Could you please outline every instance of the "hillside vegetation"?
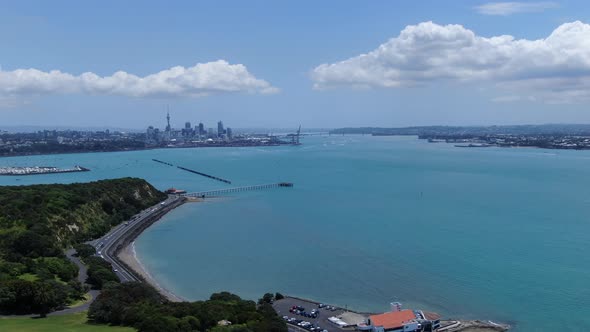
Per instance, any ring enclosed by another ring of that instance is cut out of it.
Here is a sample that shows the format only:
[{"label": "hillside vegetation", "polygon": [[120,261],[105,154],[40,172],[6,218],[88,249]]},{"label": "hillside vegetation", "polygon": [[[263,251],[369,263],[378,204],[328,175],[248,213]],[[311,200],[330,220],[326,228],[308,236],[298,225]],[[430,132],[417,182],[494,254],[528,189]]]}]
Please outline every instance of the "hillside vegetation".
[{"label": "hillside vegetation", "polygon": [[86,311],[79,313],[57,316],[52,316],[45,319],[32,319],[27,317],[17,318],[0,318],[0,331],[36,332],[132,332],[137,330],[129,327],[112,326],[95,324],[88,324]]},{"label": "hillside vegetation", "polygon": [[64,249],[104,234],[112,227],[129,218],[143,209],[153,205],[166,198],[165,194],[159,191],[142,179],[129,178],[83,183],[0,187],[0,312],[9,313],[37,313],[44,314],[81,298],[86,291],[76,279],[78,268],[64,256]]},{"label": "hillside vegetation", "polygon": [[[277,314],[271,304],[275,296],[269,293],[257,302],[242,299],[238,296],[227,292],[213,293],[209,300],[203,301],[173,303],[167,301],[150,285],[143,283],[130,282],[121,284],[109,284],[91,305],[88,314],[90,322],[126,326],[137,328],[140,332],[183,332],[198,331],[221,332],[287,332],[287,325]],[[232,324],[224,327],[220,321],[228,321]]]}]

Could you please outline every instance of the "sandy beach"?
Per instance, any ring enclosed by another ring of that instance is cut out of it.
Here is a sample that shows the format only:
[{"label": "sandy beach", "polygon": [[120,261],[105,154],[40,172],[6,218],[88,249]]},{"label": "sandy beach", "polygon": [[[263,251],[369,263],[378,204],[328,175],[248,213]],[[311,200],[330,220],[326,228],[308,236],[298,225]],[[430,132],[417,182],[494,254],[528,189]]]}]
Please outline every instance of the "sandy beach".
[{"label": "sandy beach", "polygon": [[169,300],[173,302],[180,302],[187,301],[182,298],[178,296],[170,291],[160,286],[155,280],[147,271],[141,262],[137,258],[134,245],[136,245],[134,241],[127,246],[118,254],[118,258],[122,261],[128,266],[136,273],[144,278],[146,282],[147,282],[155,288],[164,296]]}]

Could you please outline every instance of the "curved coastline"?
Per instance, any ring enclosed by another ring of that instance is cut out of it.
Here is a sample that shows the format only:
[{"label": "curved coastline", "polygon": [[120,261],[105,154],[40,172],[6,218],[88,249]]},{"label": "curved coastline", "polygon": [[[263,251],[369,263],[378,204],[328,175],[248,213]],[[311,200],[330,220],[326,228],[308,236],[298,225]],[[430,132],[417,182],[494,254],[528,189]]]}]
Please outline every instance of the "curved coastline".
[{"label": "curved coastline", "polygon": [[[132,240],[122,249],[117,253],[117,258],[121,261],[144,281],[148,283],[171,302],[183,302],[188,300],[161,286],[158,282],[149,272],[138,257],[135,248],[135,240],[142,232],[136,234]],[[510,329],[511,325],[495,323],[491,321],[443,319],[441,321],[442,325],[440,330],[447,332],[459,332],[463,331],[476,332],[506,331]],[[317,305],[319,302],[309,299],[289,295],[287,298],[295,299]],[[350,309],[349,311],[364,315],[370,315],[375,313],[359,312]],[[429,314],[439,316],[435,312]],[[145,231],[146,227],[141,232]]]},{"label": "curved coastline", "polygon": [[[165,206],[158,210],[155,214],[148,217],[145,222],[125,228],[125,231],[115,240],[114,244],[110,244],[113,249],[110,254],[113,265],[118,263],[119,268],[127,272],[129,278],[126,279],[129,281],[143,281],[148,283],[158,290],[164,297],[173,302],[180,302],[185,300],[170,291],[159,285],[137,258],[134,247],[134,241],[142,232],[153,224],[159,221],[165,214],[188,201],[196,201],[193,199],[189,200],[183,197]],[[161,206],[158,203],[152,211],[153,212]],[[105,249],[105,256],[109,253],[110,247]]]},{"label": "curved coastline", "polygon": [[169,300],[173,302],[182,302],[187,300],[169,290],[161,286],[156,280],[148,271],[142,263],[137,256],[135,248],[135,241],[132,241],[120,251],[117,257],[137,274],[141,276],[145,281],[155,288],[165,297]]},{"label": "curved coastline", "polygon": [[[149,283],[152,286],[163,296],[171,302],[182,302],[189,301],[160,285],[154,277],[150,274],[148,270],[137,256],[135,245],[135,239],[146,229],[160,220],[159,218],[155,222],[151,223],[146,227],[142,228],[140,232],[133,233],[132,237],[126,239],[126,245],[117,251],[116,258],[129,268],[145,282]],[[478,332],[507,331],[512,327],[508,324],[496,323],[491,321],[473,320],[450,319],[441,319],[441,331],[452,332]],[[317,305],[319,302],[309,299],[289,295],[287,298],[295,299]],[[348,310],[359,314],[370,315],[371,313]],[[198,199],[191,199],[192,202],[199,201]],[[430,314],[439,316],[435,312]],[[175,208],[183,204],[173,207]]]}]

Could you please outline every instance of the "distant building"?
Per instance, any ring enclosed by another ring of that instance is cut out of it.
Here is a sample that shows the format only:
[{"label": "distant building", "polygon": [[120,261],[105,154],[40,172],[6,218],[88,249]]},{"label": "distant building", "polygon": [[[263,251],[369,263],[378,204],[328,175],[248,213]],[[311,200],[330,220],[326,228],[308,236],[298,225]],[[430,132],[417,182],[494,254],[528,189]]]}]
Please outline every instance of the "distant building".
[{"label": "distant building", "polygon": [[357,329],[361,331],[382,332],[416,332],[420,331],[429,332],[435,331],[440,327],[440,323],[439,319],[431,317],[418,310],[401,309],[401,304],[395,301],[392,305],[392,311],[377,315],[370,315],[366,324],[357,325]]},{"label": "distant building", "polygon": [[170,188],[165,191],[168,194],[177,194],[177,195],[181,194],[185,194],[187,192],[184,190],[182,190],[174,188]]},{"label": "distant building", "polygon": [[219,121],[217,125],[217,136],[221,138],[224,134],[225,136],[225,132],[224,128],[223,123],[222,121]]},{"label": "distant building", "polygon": [[182,135],[186,137],[189,137],[193,136],[193,131],[190,122],[185,122],[185,127],[182,131]]},{"label": "distant building", "polygon": [[231,128],[229,126],[226,130],[227,137],[228,139],[232,139],[233,137],[233,132]]},{"label": "distant building", "polygon": [[206,132],[205,127],[203,123],[199,123],[198,127],[199,129],[198,128],[198,133],[201,137],[202,136],[206,135]]},{"label": "distant building", "polygon": [[419,330],[419,324],[416,320],[416,316],[414,312],[408,309],[400,311],[390,312],[378,315],[369,316],[368,325],[372,326],[372,332],[402,331],[405,332],[413,332]]}]

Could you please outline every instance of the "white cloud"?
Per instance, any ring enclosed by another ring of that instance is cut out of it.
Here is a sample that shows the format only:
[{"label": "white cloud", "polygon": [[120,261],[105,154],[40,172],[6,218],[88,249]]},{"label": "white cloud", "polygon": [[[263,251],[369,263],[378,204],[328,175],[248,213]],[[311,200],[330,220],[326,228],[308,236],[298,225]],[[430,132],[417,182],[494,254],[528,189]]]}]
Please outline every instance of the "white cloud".
[{"label": "white cloud", "polygon": [[0,109],[8,109],[21,107],[26,105],[30,103],[30,101],[26,99],[21,99],[14,96],[0,96]]},{"label": "white cloud", "polygon": [[58,94],[76,93],[98,95],[119,95],[135,97],[174,97],[178,96],[197,97],[217,93],[247,92],[252,93],[273,93],[279,91],[267,82],[251,75],[243,64],[230,64],[222,60],[213,62],[201,63],[189,68],[178,66],[149,75],[141,77],[122,71],[115,72],[112,76],[101,77],[91,72],[85,72],[78,76],[56,70],[46,72],[35,69],[19,69],[11,71],[4,71],[0,69],[0,95],[8,96],[23,95]]},{"label": "white cloud", "polygon": [[577,21],[559,26],[547,38],[536,40],[516,39],[512,36],[505,35],[488,38],[479,36],[460,25],[449,25],[443,26],[430,22],[426,22],[407,27],[396,37],[391,39],[373,51],[336,63],[319,65],[312,72],[312,78],[315,82],[314,87],[319,89],[339,86],[392,88],[427,84],[436,81],[479,82],[493,82],[502,88],[532,92],[541,100],[562,101],[571,101],[590,100],[590,25]]},{"label": "white cloud", "polygon": [[475,9],[478,13],[488,15],[497,15],[506,16],[514,14],[519,13],[541,12],[545,10],[559,7],[559,4],[555,2],[543,1],[545,2],[492,2],[488,3],[475,7]]},{"label": "white cloud", "polygon": [[493,98],[492,99],[493,102],[500,103],[506,103],[522,101],[536,101],[536,98],[533,96],[526,96],[510,95],[506,95],[504,96],[500,96]]}]

